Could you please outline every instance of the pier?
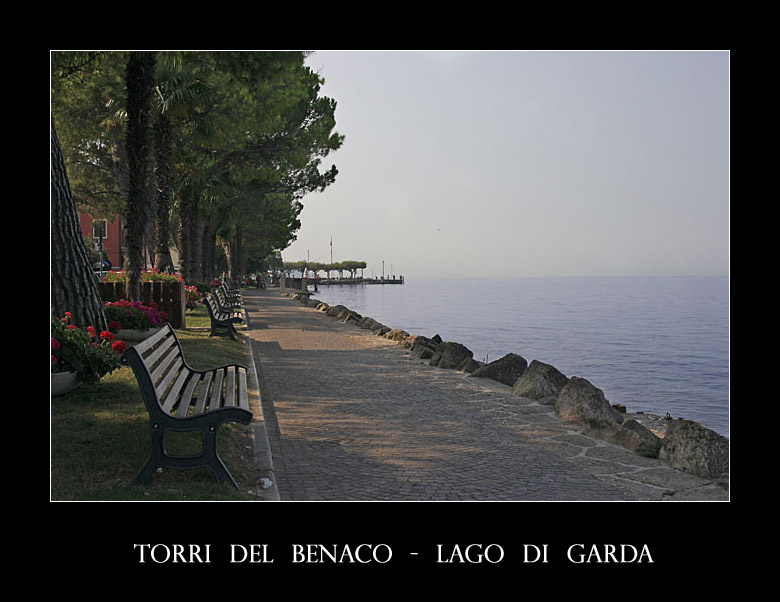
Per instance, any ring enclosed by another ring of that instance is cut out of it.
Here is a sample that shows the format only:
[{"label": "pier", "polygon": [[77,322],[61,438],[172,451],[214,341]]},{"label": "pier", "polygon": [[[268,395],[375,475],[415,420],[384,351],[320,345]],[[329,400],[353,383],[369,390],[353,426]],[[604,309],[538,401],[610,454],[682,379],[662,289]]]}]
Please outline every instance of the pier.
[{"label": "pier", "polygon": [[377,278],[349,278],[321,279],[316,281],[317,286],[344,285],[392,284],[404,284],[404,277],[401,276],[397,278],[375,277]]},{"label": "pier", "polygon": [[[360,285],[388,284],[391,285],[403,285],[405,281],[403,275],[396,278],[379,277],[373,278],[306,278],[306,283],[307,287],[313,287],[339,285],[355,286]],[[301,277],[283,277],[280,282],[280,288],[304,292]]]},{"label": "pier", "polygon": [[[308,260],[291,262],[284,262],[283,273],[280,282],[280,287],[290,289],[303,291],[302,277],[306,278],[307,286],[356,285],[383,284],[404,284],[404,275],[396,277],[391,266],[390,275],[385,276],[385,262],[382,261],[381,276],[376,276],[372,278],[363,277],[368,262],[351,260],[334,262],[331,254],[331,263],[312,262]],[[340,277],[330,278],[332,272],[338,273]],[[320,273],[326,273],[326,277],[319,276]],[[345,279],[344,273],[349,274]]]}]

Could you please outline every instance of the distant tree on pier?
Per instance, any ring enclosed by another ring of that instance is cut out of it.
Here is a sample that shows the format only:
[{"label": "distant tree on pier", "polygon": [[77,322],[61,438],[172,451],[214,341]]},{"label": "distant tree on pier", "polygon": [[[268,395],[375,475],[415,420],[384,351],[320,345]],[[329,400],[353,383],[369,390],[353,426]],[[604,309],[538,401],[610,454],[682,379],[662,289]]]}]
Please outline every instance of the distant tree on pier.
[{"label": "distant tree on pier", "polygon": [[342,270],[349,271],[352,279],[356,278],[356,273],[358,269],[364,269],[367,267],[367,263],[364,261],[347,260],[339,263],[339,269]]},{"label": "distant tree on pier", "polygon": [[325,271],[327,264],[319,262],[309,262],[306,267],[309,270],[314,273],[315,276],[319,276],[319,272]]},{"label": "distant tree on pier", "polygon": [[304,269],[305,261],[299,261],[293,262],[285,261],[283,264],[283,271],[288,274],[295,271],[301,271]]},{"label": "distant tree on pier", "polygon": [[330,263],[308,262],[302,260],[294,262],[285,262],[284,267],[285,271],[301,271],[305,269],[311,270],[317,274],[322,271],[326,272],[329,279],[330,277],[330,272],[337,271],[343,278],[343,272],[346,271],[350,272],[350,277],[355,279],[357,270],[366,268],[368,264],[364,261],[358,261],[350,260],[339,262]]}]

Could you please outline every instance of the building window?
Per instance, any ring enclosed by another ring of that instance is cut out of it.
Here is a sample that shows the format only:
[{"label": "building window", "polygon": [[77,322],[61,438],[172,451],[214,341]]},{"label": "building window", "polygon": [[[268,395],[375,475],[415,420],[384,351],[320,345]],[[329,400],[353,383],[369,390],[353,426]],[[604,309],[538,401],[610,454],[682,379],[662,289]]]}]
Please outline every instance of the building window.
[{"label": "building window", "polygon": [[107,220],[94,220],[92,223],[92,234],[93,238],[97,243],[101,238],[104,240],[108,238],[107,233]]}]

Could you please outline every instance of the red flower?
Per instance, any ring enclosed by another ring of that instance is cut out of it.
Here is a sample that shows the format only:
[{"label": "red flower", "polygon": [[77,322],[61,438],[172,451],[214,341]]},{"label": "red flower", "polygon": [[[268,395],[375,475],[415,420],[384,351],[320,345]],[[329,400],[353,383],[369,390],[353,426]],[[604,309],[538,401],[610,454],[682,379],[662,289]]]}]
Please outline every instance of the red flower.
[{"label": "red flower", "polygon": [[96,333],[95,329],[91,326],[88,326],[86,329],[92,338],[96,338]]},{"label": "red flower", "polygon": [[101,339],[109,341],[113,341],[114,335],[109,331],[105,331],[101,332],[100,337]]},{"label": "red flower", "polygon": [[119,354],[121,354],[125,351],[126,347],[126,345],[124,341],[119,340],[112,342],[112,350]]}]

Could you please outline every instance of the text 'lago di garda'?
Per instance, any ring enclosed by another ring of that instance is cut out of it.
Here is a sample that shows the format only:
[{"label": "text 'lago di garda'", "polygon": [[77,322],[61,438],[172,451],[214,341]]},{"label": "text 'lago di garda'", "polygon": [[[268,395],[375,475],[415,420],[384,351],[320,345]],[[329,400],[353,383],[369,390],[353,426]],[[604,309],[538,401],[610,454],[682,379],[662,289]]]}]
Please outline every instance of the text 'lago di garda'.
[{"label": "text 'lago di garda'", "polygon": [[575,564],[650,564],[654,563],[648,544],[589,544],[577,543],[554,548],[549,544],[520,544],[509,548],[499,544],[438,544],[424,547],[418,551],[405,549],[397,553],[390,544],[294,544],[284,545],[258,544],[230,544],[226,547],[209,544],[148,544],[134,544],[135,561],[140,564],[209,564],[213,563],[270,565],[275,563],[294,564],[387,564],[403,558],[420,559],[438,564],[495,564],[514,562],[525,564],[548,563],[559,560]]}]

